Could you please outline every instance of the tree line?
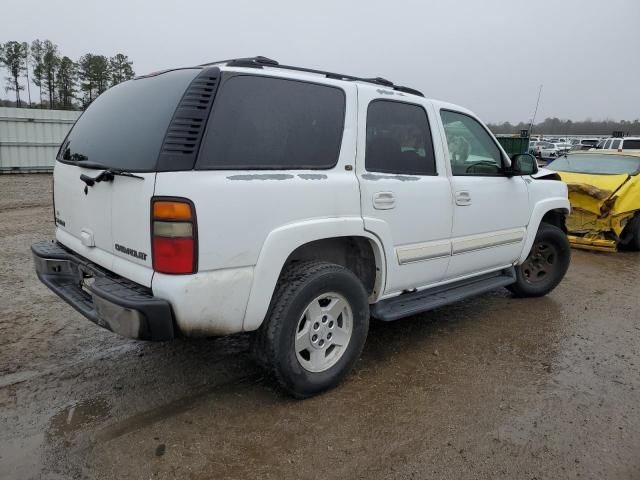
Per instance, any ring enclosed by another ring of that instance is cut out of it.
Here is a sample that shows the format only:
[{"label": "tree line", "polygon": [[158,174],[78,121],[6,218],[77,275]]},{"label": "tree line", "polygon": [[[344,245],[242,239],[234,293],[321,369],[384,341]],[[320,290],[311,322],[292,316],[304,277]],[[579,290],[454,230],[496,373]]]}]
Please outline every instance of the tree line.
[{"label": "tree line", "polygon": [[[126,55],[119,53],[111,57],[90,53],[83,55],[76,61],[60,53],[58,45],[49,40],[36,39],[30,44],[26,42],[10,41],[0,44],[0,67],[4,67],[9,73],[5,78],[5,91],[15,94],[15,102],[0,102],[5,104],[12,103],[18,107],[35,107],[53,109],[84,109],[98,96],[110,87],[134,77],[133,63]],[[38,87],[39,103],[34,102],[31,90],[31,83]]]},{"label": "tree line", "polygon": [[[545,120],[534,125],[531,129],[530,133],[556,134],[563,135],[610,135],[614,132],[622,132],[626,135],[640,135],[640,119],[629,121],[626,120],[616,121],[608,119],[599,121],[594,121],[590,119],[583,121],[562,120],[558,118],[546,118]],[[521,122],[514,124],[507,122],[499,124],[487,124],[494,134],[519,134],[520,130],[530,129],[529,123]]]}]

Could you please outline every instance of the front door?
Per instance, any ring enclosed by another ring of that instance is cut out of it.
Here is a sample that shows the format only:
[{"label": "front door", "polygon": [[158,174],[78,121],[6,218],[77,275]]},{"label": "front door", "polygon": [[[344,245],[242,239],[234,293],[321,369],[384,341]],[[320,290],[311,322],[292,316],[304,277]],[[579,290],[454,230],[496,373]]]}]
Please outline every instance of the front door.
[{"label": "front door", "polygon": [[[452,217],[451,186],[444,167],[441,142],[434,142],[431,126],[435,124],[435,111],[428,101],[408,102],[391,91],[359,87],[359,103],[357,171],[361,193],[361,207],[365,229],[377,235],[385,247],[387,273],[384,294],[390,295],[441,281],[444,277],[450,257],[450,238]],[[380,91],[387,95],[382,99]]]},{"label": "front door", "polygon": [[510,265],[520,256],[529,217],[529,205],[527,185],[522,177],[504,175],[505,156],[494,139],[477,119],[464,113],[442,109],[440,114],[445,133],[451,172],[451,179],[454,206],[452,234],[452,256],[445,278],[450,279],[496,269]]}]

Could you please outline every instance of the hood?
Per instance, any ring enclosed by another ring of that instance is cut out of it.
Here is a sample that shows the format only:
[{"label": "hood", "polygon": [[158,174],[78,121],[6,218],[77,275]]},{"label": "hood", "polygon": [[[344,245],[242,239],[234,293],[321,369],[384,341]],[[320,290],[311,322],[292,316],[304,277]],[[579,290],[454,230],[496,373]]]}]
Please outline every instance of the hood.
[{"label": "hood", "polygon": [[557,172],[568,187],[569,199],[573,209],[579,209],[588,211],[597,215],[608,214],[616,200],[616,194],[623,185],[628,182],[631,177],[627,174],[613,175],[605,175],[574,173],[562,172]]},{"label": "hood", "polygon": [[559,177],[558,172],[548,169],[541,167],[539,167],[538,172],[535,173],[530,176],[535,179],[557,180],[561,180],[560,175]]}]

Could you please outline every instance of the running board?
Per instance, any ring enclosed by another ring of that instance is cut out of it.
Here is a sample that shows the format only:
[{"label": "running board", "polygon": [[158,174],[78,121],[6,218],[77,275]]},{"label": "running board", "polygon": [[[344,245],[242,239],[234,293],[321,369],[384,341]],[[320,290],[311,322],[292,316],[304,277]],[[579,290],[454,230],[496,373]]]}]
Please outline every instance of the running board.
[{"label": "running board", "polygon": [[421,313],[499,288],[515,283],[516,279],[514,267],[480,276],[425,290],[403,294],[389,299],[383,300],[372,306],[371,315],[379,320],[390,321]]}]

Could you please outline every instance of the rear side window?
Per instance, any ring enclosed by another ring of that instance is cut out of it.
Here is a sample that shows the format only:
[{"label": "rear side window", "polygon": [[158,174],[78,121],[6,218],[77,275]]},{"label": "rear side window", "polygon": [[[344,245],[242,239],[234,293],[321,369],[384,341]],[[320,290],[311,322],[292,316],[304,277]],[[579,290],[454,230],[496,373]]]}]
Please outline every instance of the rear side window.
[{"label": "rear side window", "polygon": [[632,140],[624,140],[623,146],[623,150],[626,149],[640,149],[640,139],[634,139]]},{"label": "rear side window", "polygon": [[256,76],[233,76],[226,81],[218,94],[203,142],[196,168],[201,169],[325,169],[333,167],[337,163],[342,138],[345,110],[345,96],[342,90],[334,87],[298,81]]},{"label": "rear side window", "polygon": [[367,171],[398,174],[431,175],[436,175],[435,160],[431,132],[425,110],[417,105],[385,100],[374,100],[368,106],[367,117],[365,166]]},{"label": "rear side window", "polygon": [[59,160],[80,165],[89,162],[107,167],[132,171],[154,171],[165,134],[178,103],[191,81],[200,73],[201,69],[181,69],[167,72],[154,76],[127,81],[111,88],[98,97],[80,117],[65,140],[59,153]]}]

